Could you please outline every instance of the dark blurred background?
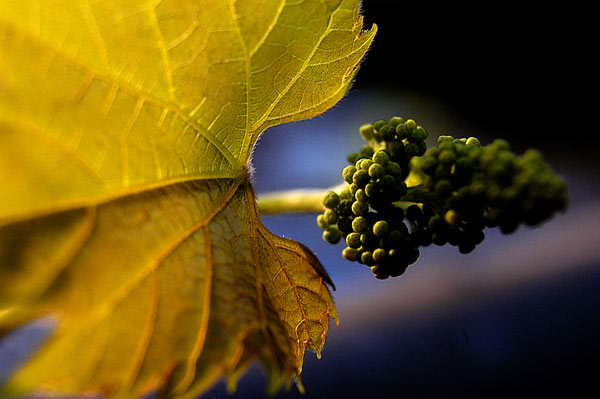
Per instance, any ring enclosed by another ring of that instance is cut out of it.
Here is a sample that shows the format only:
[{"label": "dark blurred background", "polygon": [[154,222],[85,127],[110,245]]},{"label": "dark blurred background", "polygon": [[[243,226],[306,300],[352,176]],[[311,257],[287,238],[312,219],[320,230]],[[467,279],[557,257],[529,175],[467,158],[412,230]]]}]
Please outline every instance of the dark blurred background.
[{"label": "dark blurred background", "polygon": [[[569,209],[538,228],[522,228],[508,237],[487,228],[485,242],[469,255],[462,255],[453,247],[425,247],[420,260],[400,278],[377,281],[366,267],[344,261],[339,254],[343,247],[324,244],[313,215],[267,216],[262,220],[274,232],[303,242],[317,254],[337,285],[335,295],[341,326],[331,326],[321,360],[307,351],[302,378],[307,393],[302,397],[296,388],[279,394],[277,398],[448,398],[543,397],[558,393],[572,397],[597,397],[600,371],[600,235],[600,201],[595,124],[587,122],[595,115],[593,41],[590,9],[575,3],[446,3],[363,0],[365,29],[376,23],[380,29],[350,92],[335,108],[312,120],[284,125],[265,132],[254,153],[256,192],[303,187],[329,187],[339,183],[346,155],[362,146],[357,130],[360,124],[397,115],[413,118],[432,135],[478,136],[484,144],[499,136],[510,141],[517,154],[532,146],[540,149],[552,166],[568,183],[571,200]],[[258,366],[253,366],[240,382],[236,395],[227,395],[221,382],[203,397],[259,398],[264,396],[264,377]]]}]

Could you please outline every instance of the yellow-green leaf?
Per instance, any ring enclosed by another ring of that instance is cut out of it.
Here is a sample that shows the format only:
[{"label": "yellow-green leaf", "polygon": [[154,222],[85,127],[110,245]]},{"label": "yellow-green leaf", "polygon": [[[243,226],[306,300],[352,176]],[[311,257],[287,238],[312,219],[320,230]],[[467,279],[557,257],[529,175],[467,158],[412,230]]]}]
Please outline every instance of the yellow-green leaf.
[{"label": "yellow-green leaf", "polygon": [[0,332],[9,331],[36,317],[49,314],[57,320],[58,328],[39,353],[14,374],[4,392],[102,392],[111,397],[133,398],[157,388],[167,397],[194,397],[226,374],[232,383],[256,357],[268,370],[273,390],[300,372],[306,345],[320,354],[330,317],[338,321],[327,283],[332,283],[317,259],[301,244],[272,235],[260,222],[248,173],[251,150],[259,135],[270,126],[317,115],[335,104],[345,93],[376,31],[362,32],[358,0],[306,0],[302,2],[268,0],[3,0],[0,4]]}]

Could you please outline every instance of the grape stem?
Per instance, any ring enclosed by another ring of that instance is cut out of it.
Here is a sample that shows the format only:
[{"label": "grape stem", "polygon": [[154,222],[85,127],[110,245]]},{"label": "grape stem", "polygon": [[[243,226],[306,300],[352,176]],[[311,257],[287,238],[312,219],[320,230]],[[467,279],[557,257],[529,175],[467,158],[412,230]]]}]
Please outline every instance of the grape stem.
[{"label": "grape stem", "polygon": [[[286,213],[321,213],[326,209],[322,202],[325,195],[331,191],[339,192],[348,186],[344,183],[333,187],[322,189],[306,188],[276,191],[257,194],[257,202],[259,213],[262,215]],[[415,203],[427,203],[435,207],[438,206],[439,199],[432,193],[420,186],[409,187],[406,195],[399,201],[393,204],[404,209]]]},{"label": "grape stem", "polygon": [[285,213],[322,213],[325,209],[322,202],[325,195],[330,191],[339,191],[347,185],[343,184],[338,186],[324,189],[308,188],[285,190],[257,194],[257,202],[259,213],[263,215]]}]

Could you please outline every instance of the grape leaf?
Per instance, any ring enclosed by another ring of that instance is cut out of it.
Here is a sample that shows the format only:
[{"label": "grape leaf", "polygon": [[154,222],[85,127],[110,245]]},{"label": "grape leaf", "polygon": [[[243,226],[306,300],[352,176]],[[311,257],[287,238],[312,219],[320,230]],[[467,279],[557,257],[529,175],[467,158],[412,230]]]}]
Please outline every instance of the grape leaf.
[{"label": "grape leaf", "polygon": [[50,340],[2,387],[4,393],[38,392],[101,393],[114,398],[133,398],[157,388],[163,397],[195,397],[225,374],[232,386],[251,361],[259,359],[269,374],[271,391],[300,373],[306,345],[320,354],[330,319],[338,320],[327,283],[333,285],[316,257],[299,243],[273,235],[260,223],[249,174],[251,151],[259,135],[270,126],[314,116],[333,106],[346,92],[377,29],[363,32],[358,0],[203,0],[3,0],[0,4],[0,335],[43,315],[52,315],[58,324]]}]

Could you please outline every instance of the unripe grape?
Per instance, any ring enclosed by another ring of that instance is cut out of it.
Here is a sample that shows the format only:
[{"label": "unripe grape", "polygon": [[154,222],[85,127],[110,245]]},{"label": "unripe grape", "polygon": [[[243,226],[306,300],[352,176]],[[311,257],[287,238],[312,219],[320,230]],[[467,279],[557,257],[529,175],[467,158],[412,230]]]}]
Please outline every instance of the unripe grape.
[{"label": "unripe grape", "polygon": [[481,144],[479,140],[475,137],[469,137],[466,142],[466,145],[469,146],[481,146]]},{"label": "unripe grape", "polygon": [[373,140],[374,136],[374,128],[372,124],[361,125],[359,132],[360,130],[360,134],[366,142]]},{"label": "unripe grape", "polygon": [[370,177],[367,171],[361,169],[356,171],[353,176],[352,182],[361,188],[368,184],[370,180]]},{"label": "unripe grape", "polygon": [[447,198],[450,196],[454,189],[451,183],[448,179],[441,179],[436,182],[434,186],[434,190],[436,194],[440,196],[442,198]]},{"label": "unripe grape", "polygon": [[357,201],[364,202],[368,202],[368,198],[364,190],[364,189],[360,188],[362,189],[358,189],[355,194],[355,198]]},{"label": "unripe grape", "polygon": [[357,170],[355,166],[352,165],[348,165],[350,166],[345,167],[342,172],[343,179],[349,184],[351,184],[353,180],[353,176],[354,174]]},{"label": "unripe grape", "polygon": [[459,215],[455,210],[451,209],[446,212],[445,216],[445,220],[448,225],[455,226],[459,223],[460,219]]},{"label": "unripe grape", "polygon": [[331,209],[335,209],[338,205],[340,201],[338,194],[332,191],[329,191],[325,196],[323,200],[323,205],[327,208]]},{"label": "unripe grape", "polygon": [[386,166],[388,163],[390,159],[389,155],[386,151],[380,150],[373,154],[372,161],[382,166]]},{"label": "unripe grape", "polygon": [[360,234],[355,232],[351,233],[346,236],[346,242],[349,248],[359,249],[362,244],[360,240]]},{"label": "unripe grape", "polygon": [[317,222],[318,226],[322,229],[326,229],[330,226],[328,222],[325,220],[325,216],[322,214],[317,216]]},{"label": "unripe grape", "polygon": [[370,183],[366,185],[364,189],[365,193],[368,197],[372,197],[376,196],[379,192],[379,190],[378,186],[374,183]]},{"label": "unripe grape", "polygon": [[343,258],[349,261],[353,262],[358,260],[361,254],[359,250],[352,248],[346,247],[342,252],[342,254]]},{"label": "unripe grape", "polygon": [[453,163],[456,159],[456,157],[453,151],[448,149],[446,149],[441,151],[438,157],[438,160],[440,163],[448,165]]},{"label": "unripe grape", "polygon": [[353,213],[358,216],[365,216],[368,214],[369,210],[369,204],[365,202],[355,201],[352,205],[352,213]]},{"label": "unripe grape", "polygon": [[390,192],[394,187],[396,183],[396,180],[390,175],[384,175],[376,181],[376,183],[380,190],[387,191],[385,192]]},{"label": "unripe grape", "polygon": [[349,216],[352,212],[351,208],[353,201],[349,199],[342,199],[339,204],[337,210],[339,215],[342,216]]},{"label": "unripe grape", "polygon": [[345,188],[340,191],[339,196],[341,200],[352,199],[352,195],[349,189],[350,188]]},{"label": "unripe grape", "polygon": [[396,133],[395,132],[395,128],[389,125],[383,125],[379,131],[382,139],[385,141],[390,141],[394,139]]},{"label": "unripe grape", "polygon": [[375,262],[370,251],[366,251],[361,254],[361,259],[362,263],[368,266],[372,266],[375,265]]},{"label": "unripe grape", "polygon": [[419,141],[423,141],[423,140],[427,139],[428,135],[427,131],[422,127],[421,126],[417,126],[415,130],[416,134],[417,132],[417,137]]},{"label": "unripe grape", "polygon": [[389,231],[389,224],[384,220],[380,220],[375,223],[373,227],[373,233],[378,237],[382,238],[386,237]]},{"label": "unripe grape", "polygon": [[373,148],[370,145],[366,145],[361,149],[360,154],[360,155],[365,157],[366,158],[371,158],[374,152]]},{"label": "unripe grape", "polygon": [[413,142],[409,142],[404,148],[406,155],[409,159],[413,157],[418,155],[420,152],[420,147],[416,144]]},{"label": "unripe grape", "polygon": [[352,153],[348,155],[347,160],[350,164],[355,164],[360,157],[360,154],[358,153]]},{"label": "unripe grape", "polygon": [[468,242],[461,242],[463,243],[459,243],[458,248],[460,253],[463,254],[467,254],[471,252],[475,249],[476,245],[474,243]]},{"label": "unripe grape", "polygon": [[382,248],[377,248],[372,252],[372,256],[373,260],[377,263],[379,263],[385,260],[387,253],[386,255],[386,250]]},{"label": "unripe grape", "polygon": [[381,128],[382,127],[388,123],[387,120],[386,120],[380,119],[382,120],[377,120],[373,125],[375,130],[380,130]]},{"label": "unripe grape", "polygon": [[403,118],[399,117],[393,117],[389,120],[389,124],[395,127],[396,126],[401,123],[403,123],[405,122]]},{"label": "unripe grape", "polygon": [[409,129],[407,128],[406,123],[399,123],[396,127],[396,133],[399,139],[402,139],[400,140],[407,138],[408,132],[409,134]]},{"label": "unripe grape", "polygon": [[358,216],[353,220],[352,225],[354,232],[360,233],[364,233],[368,231],[369,229],[369,225],[367,220],[366,217],[362,216]]},{"label": "unripe grape", "polygon": [[325,220],[328,224],[333,225],[337,223],[339,219],[339,215],[336,211],[331,209],[327,209],[324,213],[323,215]]},{"label": "unripe grape", "polygon": [[396,178],[401,177],[402,173],[402,167],[396,162],[390,162],[385,166],[386,173]]},{"label": "unripe grape", "polygon": [[373,179],[377,179],[384,175],[385,173],[385,169],[382,165],[377,163],[374,163],[369,167],[368,172],[369,176],[373,178]]},{"label": "unripe grape", "polygon": [[331,244],[338,244],[341,239],[341,233],[337,228],[333,227],[328,227],[323,233],[323,239],[327,242]]}]

